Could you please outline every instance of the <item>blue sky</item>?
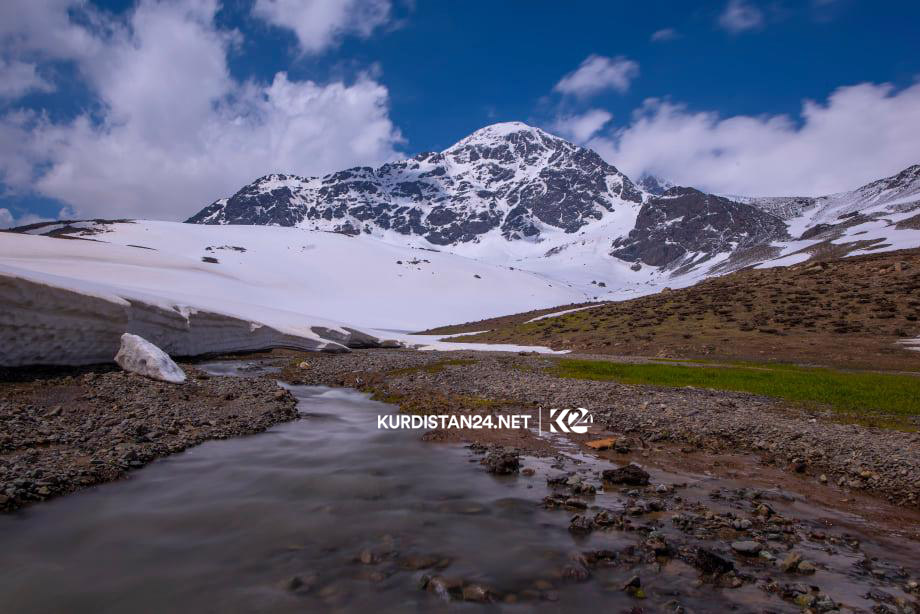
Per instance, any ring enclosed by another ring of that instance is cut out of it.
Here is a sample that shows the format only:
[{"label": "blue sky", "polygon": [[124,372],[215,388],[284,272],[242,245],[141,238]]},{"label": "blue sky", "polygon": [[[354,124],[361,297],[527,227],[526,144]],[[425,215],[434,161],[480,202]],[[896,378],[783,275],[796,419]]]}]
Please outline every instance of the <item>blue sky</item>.
[{"label": "blue sky", "polygon": [[652,172],[714,192],[756,194],[818,194],[852,188],[920,161],[920,45],[916,31],[920,10],[917,2],[872,3],[858,0],[671,2],[401,2],[397,0],[150,0],[83,3],[77,0],[11,0],[0,9],[0,226],[63,215],[180,219],[263,174],[277,171],[311,175],[445,147],[487,123],[516,120],[533,124],[593,148],[630,175]]}]

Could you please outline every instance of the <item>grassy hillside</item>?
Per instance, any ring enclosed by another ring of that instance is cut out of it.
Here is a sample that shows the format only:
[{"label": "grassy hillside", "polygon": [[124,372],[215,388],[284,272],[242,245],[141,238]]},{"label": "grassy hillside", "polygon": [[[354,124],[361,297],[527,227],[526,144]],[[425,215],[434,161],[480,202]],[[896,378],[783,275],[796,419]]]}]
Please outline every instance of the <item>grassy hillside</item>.
[{"label": "grassy hillside", "polygon": [[458,337],[454,341],[479,341],[541,345],[585,353],[674,358],[702,358],[803,363],[853,368],[920,371],[920,352],[908,350],[898,342],[920,336],[920,250],[916,249],[817,262],[813,261],[790,267],[759,270],[750,269],[708,280],[694,286],[621,302],[605,303],[593,308],[530,323],[524,314],[437,330],[445,333],[491,329],[488,333]]}]

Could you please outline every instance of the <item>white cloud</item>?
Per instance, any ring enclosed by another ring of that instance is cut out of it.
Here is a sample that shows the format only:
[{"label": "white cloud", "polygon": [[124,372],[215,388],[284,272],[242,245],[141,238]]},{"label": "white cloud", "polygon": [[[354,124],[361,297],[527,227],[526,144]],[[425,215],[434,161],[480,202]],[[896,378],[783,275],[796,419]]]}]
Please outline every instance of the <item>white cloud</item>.
[{"label": "white cloud", "polygon": [[296,34],[301,50],[305,53],[315,53],[336,44],[343,36],[350,34],[365,37],[369,36],[374,30],[390,20],[391,0],[256,0],[253,10],[254,15],[273,25],[291,30]]},{"label": "white cloud", "polygon": [[591,55],[582,62],[578,69],[566,75],[555,85],[554,90],[560,93],[584,98],[598,93],[604,90],[611,89],[623,93],[628,90],[631,82],[639,73],[639,64],[622,56],[612,58],[598,55]]},{"label": "white cloud", "polygon": [[253,178],[269,172],[320,174],[359,164],[375,165],[393,157],[401,136],[389,118],[387,89],[367,74],[353,83],[294,81],[279,72],[270,84],[241,83],[231,78],[225,55],[235,36],[214,28],[215,2],[143,0],[125,25],[112,24],[107,36],[95,40],[98,50],[81,61],[82,71],[103,105],[102,122],[84,114],[67,123],[53,123],[41,114],[25,112],[10,113],[0,119],[0,178],[13,189],[33,190],[71,205],[79,216],[134,217],[183,219],[218,197],[228,195]]},{"label": "white cloud", "polygon": [[0,3],[0,44],[4,49],[20,54],[36,54],[46,58],[65,59],[84,57],[97,49],[100,43],[88,29],[73,22],[70,17],[71,13],[78,13],[82,21],[93,26],[101,25],[99,16],[91,6],[81,0],[6,0]]},{"label": "white cloud", "polygon": [[650,40],[653,42],[663,42],[675,39],[679,36],[677,32],[674,28],[665,28],[656,31],[651,35]]},{"label": "white cloud", "polygon": [[712,192],[753,195],[817,195],[852,189],[875,179],[890,175],[920,161],[920,83],[899,91],[891,85],[866,83],[835,90],[824,103],[804,101],[800,119],[779,115],[721,117],[714,112],[694,112],[681,105],[651,98],[635,113],[630,124],[606,136],[597,136],[584,143],[633,178],[647,172],[668,178],[678,184],[695,186]]},{"label": "white cloud", "polygon": [[13,214],[8,208],[0,208],[0,229],[17,227],[41,222],[52,221],[48,218],[30,213],[26,213],[18,217]]},{"label": "white cloud", "polygon": [[17,60],[5,61],[0,57],[0,98],[17,98],[32,91],[50,91],[54,89],[53,85],[38,74],[36,65],[31,63],[23,62]]},{"label": "white cloud", "polygon": [[747,0],[729,0],[718,20],[720,26],[732,33],[738,33],[759,27],[763,24],[764,18],[762,11],[755,5]]},{"label": "white cloud", "polygon": [[557,117],[552,126],[552,130],[562,136],[578,143],[587,141],[605,126],[614,116],[603,109],[591,109],[582,114]]}]

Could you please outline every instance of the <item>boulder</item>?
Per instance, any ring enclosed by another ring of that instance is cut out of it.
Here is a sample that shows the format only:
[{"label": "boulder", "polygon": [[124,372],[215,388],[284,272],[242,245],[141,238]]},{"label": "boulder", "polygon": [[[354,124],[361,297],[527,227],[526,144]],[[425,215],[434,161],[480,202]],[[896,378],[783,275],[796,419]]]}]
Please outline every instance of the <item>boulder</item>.
[{"label": "boulder", "polygon": [[649,484],[649,474],[637,465],[629,464],[627,466],[611,470],[607,470],[603,471],[602,476],[603,481],[615,484],[624,484],[638,486]]},{"label": "boulder", "polygon": [[157,380],[173,383],[183,383],[186,378],[185,373],[168,355],[155,345],[137,335],[126,333],[121,336],[121,346],[115,357],[115,362],[125,370],[136,373]]}]

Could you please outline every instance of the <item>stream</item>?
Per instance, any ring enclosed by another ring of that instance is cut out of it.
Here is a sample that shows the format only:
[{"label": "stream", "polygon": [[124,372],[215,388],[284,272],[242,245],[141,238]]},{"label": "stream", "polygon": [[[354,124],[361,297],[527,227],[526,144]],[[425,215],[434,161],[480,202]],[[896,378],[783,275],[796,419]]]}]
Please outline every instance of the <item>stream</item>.
[{"label": "stream", "polygon": [[[522,466],[534,469],[534,476],[488,474],[468,448],[424,442],[414,430],[377,430],[377,417],[397,410],[352,390],[287,385],[298,400],[301,418],[253,436],[208,443],[154,462],[119,482],[106,484],[0,517],[0,612],[239,612],[496,610],[517,611],[675,611],[698,612],[744,611],[799,612],[801,608],[749,581],[734,589],[699,582],[700,572],[676,556],[663,565],[648,562],[591,567],[589,578],[571,576],[584,552],[630,552],[646,533],[612,530],[580,535],[569,532],[570,510],[545,508],[541,503],[549,492],[545,478],[569,470],[592,476],[611,464],[573,453],[565,460],[524,457]],[[878,541],[861,534],[861,550],[806,539],[796,548],[820,566],[817,574],[787,580],[818,586],[844,609],[869,611],[878,602],[862,596],[874,588],[903,599],[901,567],[917,567],[918,544]],[[716,487],[734,491],[739,486],[708,477],[655,472],[653,483],[687,484],[682,497],[704,499]],[[634,502],[636,494],[614,489],[591,496],[589,505],[617,511]],[[792,509],[818,528],[828,513],[780,496],[769,504],[779,511]],[[252,365],[217,363],[206,366],[213,375],[242,376],[265,373]],[[463,603],[460,586],[492,589],[494,603]],[[688,539],[665,520],[658,529],[668,542]],[[622,590],[632,576],[642,576],[643,599]],[[738,508],[736,501],[705,501],[716,512]],[[885,557],[876,574],[860,562],[869,556]],[[657,522],[659,512],[635,519],[636,526]],[[439,585],[429,583],[434,575],[446,580]],[[751,575],[765,575],[756,564]]]}]

